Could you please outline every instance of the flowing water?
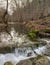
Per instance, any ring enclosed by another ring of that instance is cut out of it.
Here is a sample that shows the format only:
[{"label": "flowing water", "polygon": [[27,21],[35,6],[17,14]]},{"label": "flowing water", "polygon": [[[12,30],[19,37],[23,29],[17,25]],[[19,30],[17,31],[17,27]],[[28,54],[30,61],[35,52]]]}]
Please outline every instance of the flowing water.
[{"label": "flowing water", "polygon": [[[41,47],[37,48],[39,49],[34,49],[34,50],[31,48],[30,47],[26,48],[16,48],[14,52],[14,53],[1,54],[0,55],[0,64],[3,65],[4,65],[5,62],[10,61],[15,65],[21,60],[27,59],[32,57],[36,57],[37,56],[34,52],[35,50],[37,54],[42,55],[42,52],[44,52],[45,46]],[[32,53],[29,55],[27,54]]]},{"label": "flowing water", "polygon": [[[22,60],[28,59],[32,57],[36,57],[38,53],[38,55],[43,55],[45,51],[47,45],[44,46],[42,45],[42,46],[40,46],[37,48],[36,47],[34,48],[34,45],[30,47],[24,47],[22,48],[21,46],[20,48],[15,48],[15,50],[11,53],[2,54],[2,53],[0,53],[0,65],[4,65],[5,62],[7,62],[7,61],[11,61],[13,64],[16,65],[18,62]],[[2,43],[5,44],[5,43],[10,44],[10,43],[13,44],[14,43],[14,44],[18,42],[19,45],[21,45],[23,42],[27,42],[27,45],[28,43],[32,43],[31,41],[25,38],[26,37],[26,35],[18,35],[18,33],[16,33],[14,29],[12,29],[12,31],[10,32],[13,38],[11,39],[10,35],[3,33],[0,35],[0,38]],[[50,41],[47,40],[45,39],[40,39],[40,40],[46,41],[47,43],[50,43]],[[50,57],[49,56],[47,56],[48,59],[50,59]],[[5,42],[5,43],[4,42]]]}]

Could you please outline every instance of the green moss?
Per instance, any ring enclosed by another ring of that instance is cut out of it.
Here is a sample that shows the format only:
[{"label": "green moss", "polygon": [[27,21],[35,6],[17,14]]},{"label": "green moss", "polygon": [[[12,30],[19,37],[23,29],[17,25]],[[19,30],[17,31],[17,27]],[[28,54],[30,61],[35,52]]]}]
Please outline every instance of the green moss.
[{"label": "green moss", "polygon": [[39,55],[38,56],[34,58],[30,58],[30,60],[32,63],[32,65],[36,65],[36,60],[38,60],[42,58],[44,56]]},{"label": "green moss", "polygon": [[39,55],[34,59],[38,60],[42,58],[42,57],[43,56]]},{"label": "green moss", "polygon": [[31,32],[27,35],[32,39],[36,38],[36,34],[35,33],[31,33]]},{"label": "green moss", "polygon": [[32,65],[36,65],[35,61],[34,63],[34,58],[30,58],[30,60],[32,63]]},{"label": "green moss", "polygon": [[28,36],[31,40],[35,40],[37,38],[39,31],[37,30],[31,30],[28,32]]},{"label": "green moss", "polygon": [[29,32],[37,34],[39,33],[39,30],[38,30],[34,29],[36,30],[32,30]]},{"label": "green moss", "polygon": [[4,65],[14,65],[10,62],[5,62]]},{"label": "green moss", "polygon": [[32,62],[32,65],[36,65],[36,61],[42,59],[44,56],[39,55],[36,57],[28,59]]},{"label": "green moss", "polygon": [[43,32],[48,33],[50,33],[50,28],[47,28],[43,30]]}]

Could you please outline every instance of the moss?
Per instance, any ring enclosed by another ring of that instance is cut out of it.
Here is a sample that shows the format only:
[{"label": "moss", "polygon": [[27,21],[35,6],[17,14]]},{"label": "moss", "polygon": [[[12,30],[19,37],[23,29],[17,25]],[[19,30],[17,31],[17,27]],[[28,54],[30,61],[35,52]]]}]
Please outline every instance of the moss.
[{"label": "moss", "polygon": [[5,62],[4,65],[14,65],[10,62]]},{"label": "moss", "polygon": [[28,37],[29,35],[30,39],[35,39],[36,38],[36,34],[34,33],[29,32]]},{"label": "moss", "polygon": [[32,65],[36,65],[36,61],[44,57],[40,55],[38,55],[38,56],[34,58],[30,58],[30,60],[32,63]]},{"label": "moss", "polygon": [[32,62],[32,65],[36,65],[36,63],[34,62]]},{"label": "moss", "polygon": [[48,33],[50,33],[50,28],[47,28],[43,30],[43,32]]},{"label": "moss", "polygon": [[36,60],[38,60],[42,58],[44,56],[38,55],[36,58]]},{"label": "moss", "polygon": [[31,30],[28,32],[28,36],[31,40],[35,40],[37,38],[39,31],[37,30]]},{"label": "moss", "polygon": [[28,58],[27,60],[23,60],[21,61],[17,64],[15,65],[32,65],[32,63]]},{"label": "moss", "polygon": [[32,63],[32,65],[36,65],[36,61],[44,57],[40,55],[38,55],[38,56],[34,58],[30,58],[30,60]]}]

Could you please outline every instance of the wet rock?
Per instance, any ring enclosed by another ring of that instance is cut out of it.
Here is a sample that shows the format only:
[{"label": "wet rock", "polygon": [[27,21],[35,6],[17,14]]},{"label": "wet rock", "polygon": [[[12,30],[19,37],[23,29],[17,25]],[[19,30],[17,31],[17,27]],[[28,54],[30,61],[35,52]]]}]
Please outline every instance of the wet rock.
[{"label": "wet rock", "polygon": [[45,56],[39,56],[41,55],[38,56],[34,58],[29,58],[31,59],[21,61],[17,64],[15,65],[50,65],[50,60]]},{"label": "wet rock", "polygon": [[5,62],[4,65],[14,65],[10,62]]},{"label": "wet rock", "polygon": [[27,57],[32,56],[32,52],[29,52],[27,55]]},{"label": "wet rock", "polygon": [[48,38],[49,37],[50,39],[50,34],[48,33],[43,32],[39,32],[39,36],[42,38]]},{"label": "wet rock", "polygon": [[29,60],[24,60],[22,61],[21,61],[17,64],[15,65],[32,65],[32,62]]},{"label": "wet rock", "polygon": [[36,65],[50,65],[50,60],[47,59],[47,57],[43,57],[37,60],[36,61]]},{"label": "wet rock", "polygon": [[42,56],[38,55],[37,57],[33,58],[30,59],[32,63],[32,65],[50,65],[50,61],[46,56]]},{"label": "wet rock", "polygon": [[44,54],[47,56],[50,56],[50,42],[46,47]]}]

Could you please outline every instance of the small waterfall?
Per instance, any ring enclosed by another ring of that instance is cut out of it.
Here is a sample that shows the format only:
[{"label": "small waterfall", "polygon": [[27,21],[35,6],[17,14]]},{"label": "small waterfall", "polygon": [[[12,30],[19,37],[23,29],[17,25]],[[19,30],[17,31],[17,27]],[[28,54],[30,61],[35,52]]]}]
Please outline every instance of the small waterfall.
[{"label": "small waterfall", "polygon": [[[16,65],[17,63],[22,60],[28,59],[32,57],[36,57],[37,56],[36,53],[39,55],[44,55],[45,49],[46,49],[46,45],[44,46],[43,45],[38,47],[38,48],[34,47],[34,45],[32,47],[29,47],[29,46],[28,47],[24,47],[22,48],[21,46],[20,48],[15,48],[15,50],[11,53],[2,54],[0,53],[0,63],[1,65],[4,65],[5,62],[10,61],[15,65]],[[12,39],[11,39],[11,36],[4,32],[4,33],[1,34],[0,36],[0,40],[1,40],[2,44],[4,44],[4,45],[8,45],[8,44],[15,44],[18,43],[18,45],[22,45],[24,43],[26,44],[26,43],[29,44],[29,43],[32,43],[29,39],[26,38],[26,35],[19,35],[18,33],[16,33],[16,31],[14,30],[14,28],[11,29],[11,32],[10,32],[12,36]],[[47,42],[47,43],[50,43],[50,41],[47,40],[41,39],[43,41]],[[50,57],[48,57],[48,60]],[[27,42],[25,43],[25,42]],[[35,52],[37,52],[35,53]],[[2,46],[3,46],[3,45]]]},{"label": "small waterfall", "polygon": [[[42,51],[44,50],[45,46],[34,50],[33,51],[30,47],[26,48],[17,48],[19,49],[16,48],[14,53],[1,54],[0,55],[0,64],[3,65],[4,65],[5,62],[10,61],[15,65],[20,61],[23,60],[33,57],[34,57],[38,56],[33,52],[36,51],[36,53],[42,55]],[[30,52],[31,54],[28,56],[28,55]]]}]

